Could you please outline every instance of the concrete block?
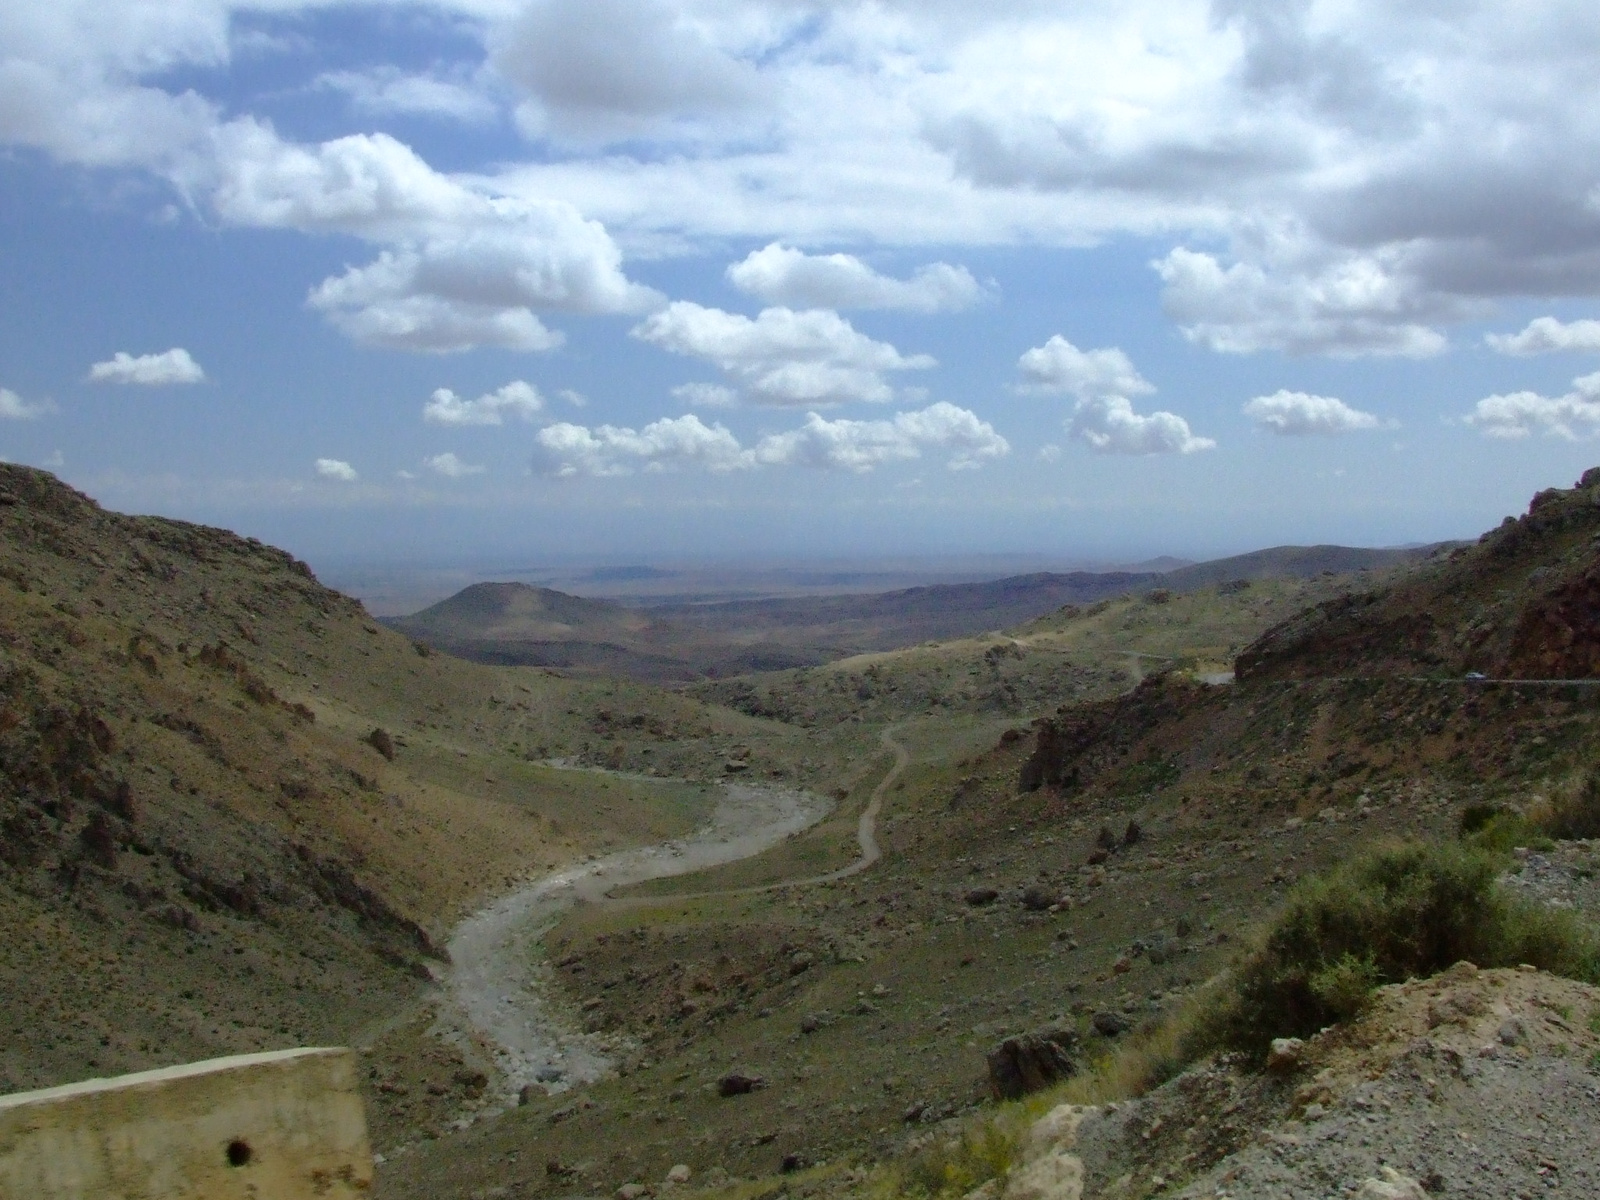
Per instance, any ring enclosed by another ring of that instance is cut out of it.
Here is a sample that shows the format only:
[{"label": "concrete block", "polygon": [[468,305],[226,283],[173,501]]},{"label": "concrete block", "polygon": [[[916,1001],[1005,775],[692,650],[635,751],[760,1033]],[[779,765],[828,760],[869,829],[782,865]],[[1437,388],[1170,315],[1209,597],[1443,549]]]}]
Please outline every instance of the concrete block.
[{"label": "concrete block", "polygon": [[0,1200],[349,1200],[370,1195],[373,1167],[358,1083],[358,1058],[347,1048],[313,1048],[231,1057],[0,1097]]}]

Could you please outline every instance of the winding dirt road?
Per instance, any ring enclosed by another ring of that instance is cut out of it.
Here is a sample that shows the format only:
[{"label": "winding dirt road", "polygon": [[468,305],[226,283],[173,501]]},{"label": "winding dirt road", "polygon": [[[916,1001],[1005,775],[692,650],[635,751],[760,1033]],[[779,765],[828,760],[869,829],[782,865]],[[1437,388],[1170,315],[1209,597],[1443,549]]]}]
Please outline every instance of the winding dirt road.
[{"label": "winding dirt road", "polygon": [[[818,823],[833,807],[826,800],[799,790],[729,783],[710,823],[690,837],[621,852],[557,872],[504,897],[458,924],[449,942],[452,996],[469,1026],[491,1047],[509,1096],[531,1083],[555,1092],[600,1078],[612,1068],[601,1038],[583,1032],[551,999],[555,975],[539,950],[542,939],[576,901],[627,906],[648,901],[610,899],[612,889],[653,879],[685,874],[749,858]],[[857,833],[860,855],[855,862],[830,873],[755,887],[674,897],[745,894],[827,883],[865,871],[882,857],[875,830],[884,795],[909,763],[909,752],[885,729],[880,740],[896,757],[892,768],[874,789],[859,819]]]}]

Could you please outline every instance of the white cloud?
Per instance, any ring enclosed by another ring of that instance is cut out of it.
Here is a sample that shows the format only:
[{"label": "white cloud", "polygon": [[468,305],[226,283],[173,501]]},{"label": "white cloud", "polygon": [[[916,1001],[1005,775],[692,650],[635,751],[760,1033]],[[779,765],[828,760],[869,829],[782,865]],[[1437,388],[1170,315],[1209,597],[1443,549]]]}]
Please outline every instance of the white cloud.
[{"label": "white cloud", "polygon": [[774,242],[727,268],[726,277],[738,288],[771,304],[808,308],[900,309],[928,313],[963,310],[985,298],[986,292],[965,268],[938,262],[919,268],[908,281],[882,275],[854,256],[844,254],[814,255]]},{"label": "white cloud", "polygon": [[349,462],[330,458],[318,458],[315,462],[315,471],[318,477],[344,483],[352,483],[359,481],[359,474]]},{"label": "white cloud", "polygon": [[1369,355],[1421,358],[1437,354],[1447,348],[1445,337],[1419,317],[1434,316],[1440,303],[1372,255],[1352,255],[1327,265],[1295,264],[1279,271],[1255,261],[1237,261],[1226,267],[1213,255],[1177,248],[1154,265],[1165,284],[1162,306],[1191,340],[1223,353],[1250,353],[1267,350],[1346,357]]},{"label": "white cloud", "polygon": [[133,356],[125,352],[118,352],[109,360],[93,364],[88,375],[89,381],[152,386],[191,384],[205,381],[204,372],[184,348],[175,348],[162,353]]},{"label": "white cloud", "polygon": [[693,465],[715,472],[746,469],[754,465],[754,458],[721,423],[708,426],[692,413],[681,417],[660,419],[638,430],[607,425],[591,428],[564,422],[546,427],[537,434],[543,472],[562,478],[579,475],[608,476],[631,474],[636,470],[658,470]]},{"label": "white cloud", "polygon": [[424,421],[448,425],[500,426],[503,422],[503,414],[511,413],[520,415],[524,421],[532,420],[544,407],[543,398],[534,386],[519,380],[470,401],[462,399],[449,389],[441,388],[433,392],[423,411]]},{"label": "white cloud", "polygon": [[924,451],[949,455],[947,465],[952,469],[972,469],[1009,454],[1010,446],[1004,437],[970,411],[942,401],[921,410],[899,413],[891,420],[827,420],[812,411],[802,427],[761,439],[755,449],[756,460],[767,465],[793,465],[864,472],[889,462],[921,458]]},{"label": "white cloud", "polygon": [[691,382],[671,388],[670,394],[688,404],[703,407],[731,407],[737,405],[740,393],[723,385],[700,382]]},{"label": "white cloud", "polygon": [[335,71],[322,74],[313,83],[313,88],[335,91],[347,95],[356,111],[371,115],[421,115],[447,119],[466,124],[483,124],[493,121],[499,112],[494,102],[466,80],[442,78],[427,74],[410,74],[392,66],[382,66],[365,71]]},{"label": "white cloud", "polygon": [[1503,354],[1522,356],[1571,351],[1600,352],[1600,320],[1582,319],[1567,324],[1547,316],[1534,319],[1519,333],[1511,335],[1487,334],[1485,340],[1490,347]]},{"label": "white cloud", "polygon": [[765,91],[757,69],[713,43],[713,24],[662,0],[534,0],[495,35],[492,60],[496,68],[530,96],[518,119],[531,135],[594,141],[680,132],[685,121],[708,115],[735,116]]},{"label": "white cloud", "polygon": [[639,430],[605,425],[593,429],[569,423],[554,424],[539,432],[541,469],[554,477],[626,475],[637,471],[696,466],[718,473],[764,466],[797,466],[865,472],[885,463],[918,459],[925,453],[944,454],[951,469],[971,469],[1005,456],[1011,450],[1005,438],[971,412],[942,401],[921,410],[900,413],[885,421],[828,420],[813,411],[800,428],[762,437],[753,448],[744,448],[732,432],[720,423],[708,425],[692,414],[657,421]]},{"label": "white cloud", "polygon": [[579,408],[587,407],[588,399],[584,394],[573,389],[562,389],[557,394],[562,400],[574,407]]},{"label": "white cloud", "polygon": [[1060,335],[1053,335],[1044,345],[1027,350],[1017,361],[1023,380],[1018,390],[1037,393],[1065,393],[1075,396],[1075,408],[1063,425],[1070,438],[1084,442],[1100,453],[1134,455],[1195,452],[1215,448],[1215,440],[1194,435],[1185,418],[1164,410],[1141,416],[1135,412],[1128,396],[1155,393],[1155,387],[1144,379],[1123,351],[1114,347],[1083,351]]},{"label": "white cloud", "polygon": [[[1164,258],[1172,314],[1198,343],[1231,352],[1282,349],[1296,354],[1436,354],[1447,325],[1494,296],[1587,296],[1600,292],[1600,192],[1591,165],[1600,157],[1593,7],[1583,0],[1521,0],[1457,6],[1441,21],[1437,4],[1131,0],[1118,4],[730,4],[723,0],[445,0],[431,10],[466,36],[483,36],[491,65],[480,77],[475,46],[421,76],[374,71],[335,85],[373,108],[468,115],[493,94],[492,72],[525,95],[523,127],[539,136],[611,141],[604,154],[538,148],[524,162],[468,164],[459,174],[416,170],[388,178],[345,149],[288,146],[260,121],[174,83],[201,75],[246,114],[272,98],[225,74],[233,57],[254,39],[309,58],[321,49],[316,21],[286,37],[248,28],[262,11],[235,0],[75,1],[0,6],[0,139],[89,167],[145,168],[171,183],[204,215],[235,223],[347,232],[391,253],[430,260],[469,231],[498,230],[560,256],[592,257],[587,243],[530,227],[519,206],[547,202],[603,222],[618,243],[656,252],[780,237],[802,245],[1079,246],[1127,233],[1177,246],[1195,261]],[[615,311],[516,300],[484,309],[429,289],[419,274],[401,292],[330,312],[356,337],[430,349],[479,343],[533,349],[555,337],[530,323],[547,311]],[[1296,230],[1294,254],[1280,253],[1260,237],[1263,224]],[[497,255],[501,282],[516,283],[529,254]],[[283,23],[314,0],[276,0],[265,8]]]},{"label": "white cloud", "polygon": [[1538,432],[1572,441],[1600,435],[1600,372],[1574,379],[1573,391],[1558,397],[1548,397],[1528,391],[1492,396],[1480,400],[1466,420],[1488,436],[1509,439],[1524,438]]},{"label": "white cloud", "polygon": [[1253,398],[1244,405],[1242,411],[1261,428],[1278,435],[1287,436],[1333,435],[1380,428],[1384,423],[1375,415],[1353,408],[1336,398],[1280,389],[1274,394]]},{"label": "white cloud", "polygon": [[1162,410],[1146,415],[1134,413],[1130,400],[1121,396],[1105,396],[1081,401],[1065,425],[1069,436],[1085,442],[1097,452],[1122,455],[1187,454],[1215,448],[1214,439],[1195,436],[1184,418]]},{"label": "white cloud", "polygon": [[1144,379],[1121,349],[1108,347],[1084,352],[1060,335],[1053,335],[1044,345],[1027,351],[1019,358],[1018,367],[1025,381],[1019,386],[1026,391],[1070,393],[1081,399],[1110,395],[1128,396],[1152,393],[1157,389]]},{"label": "white cloud", "polygon": [[930,368],[937,363],[928,355],[904,356],[894,347],[861,334],[836,313],[826,310],[796,311],[781,307],[764,309],[755,319],[679,300],[647,318],[633,330],[633,335],[672,353],[702,358],[718,366],[749,402],[776,406],[827,405],[855,401],[883,402],[892,399],[895,392],[884,377],[886,372]]},{"label": "white cloud", "polygon": [[454,452],[446,452],[423,459],[423,465],[433,472],[446,478],[457,479],[487,473],[487,466],[464,463]]},{"label": "white cloud", "polygon": [[11,390],[0,387],[0,419],[9,420],[32,420],[56,411],[55,405],[48,400],[29,402]]}]

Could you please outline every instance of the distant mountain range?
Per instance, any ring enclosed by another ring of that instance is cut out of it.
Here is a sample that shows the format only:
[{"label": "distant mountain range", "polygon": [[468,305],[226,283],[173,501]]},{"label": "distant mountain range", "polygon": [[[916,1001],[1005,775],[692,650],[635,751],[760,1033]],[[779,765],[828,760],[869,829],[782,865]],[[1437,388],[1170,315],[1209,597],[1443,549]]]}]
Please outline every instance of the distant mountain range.
[{"label": "distant mountain range", "polygon": [[897,648],[932,639],[960,637],[1018,625],[1069,604],[1086,604],[1125,593],[1164,588],[1176,592],[1193,591],[1232,581],[1385,570],[1429,557],[1440,548],[1364,549],[1336,546],[1285,546],[1163,571],[1041,572],[976,583],[940,584],[877,593],[629,606],[518,583],[480,583],[411,616],[387,619],[390,627],[451,654],[486,663],[543,665],[585,673],[623,674],[652,681],[684,681],[817,664],[855,653]]}]

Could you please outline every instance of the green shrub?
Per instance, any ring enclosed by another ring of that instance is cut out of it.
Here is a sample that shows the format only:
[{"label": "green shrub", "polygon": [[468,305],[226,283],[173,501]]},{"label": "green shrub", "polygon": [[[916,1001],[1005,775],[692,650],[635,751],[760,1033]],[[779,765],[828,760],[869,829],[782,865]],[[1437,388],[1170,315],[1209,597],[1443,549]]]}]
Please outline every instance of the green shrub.
[{"label": "green shrub", "polygon": [[1555,802],[1543,823],[1548,833],[1557,839],[1580,839],[1600,837],[1600,775],[1591,773],[1576,792]]},{"label": "green shrub", "polygon": [[1502,859],[1480,846],[1406,843],[1376,849],[1294,889],[1277,921],[1235,967],[1230,986],[1219,989],[1212,1007],[1196,1022],[1187,1050],[1192,1055],[1224,1047],[1262,1055],[1274,1037],[1304,1036],[1359,1012],[1376,986],[1434,974],[1463,959],[1488,968],[1530,963],[1555,973],[1600,982],[1600,952],[1592,932],[1569,914],[1518,901],[1496,885]]},{"label": "green shrub", "polygon": [[1515,848],[1522,847],[1538,850],[1548,850],[1554,845],[1546,831],[1547,821],[1533,819],[1512,810],[1497,809],[1488,818],[1467,832],[1465,816],[1462,821],[1465,839],[1472,847],[1500,855],[1505,855]]}]

